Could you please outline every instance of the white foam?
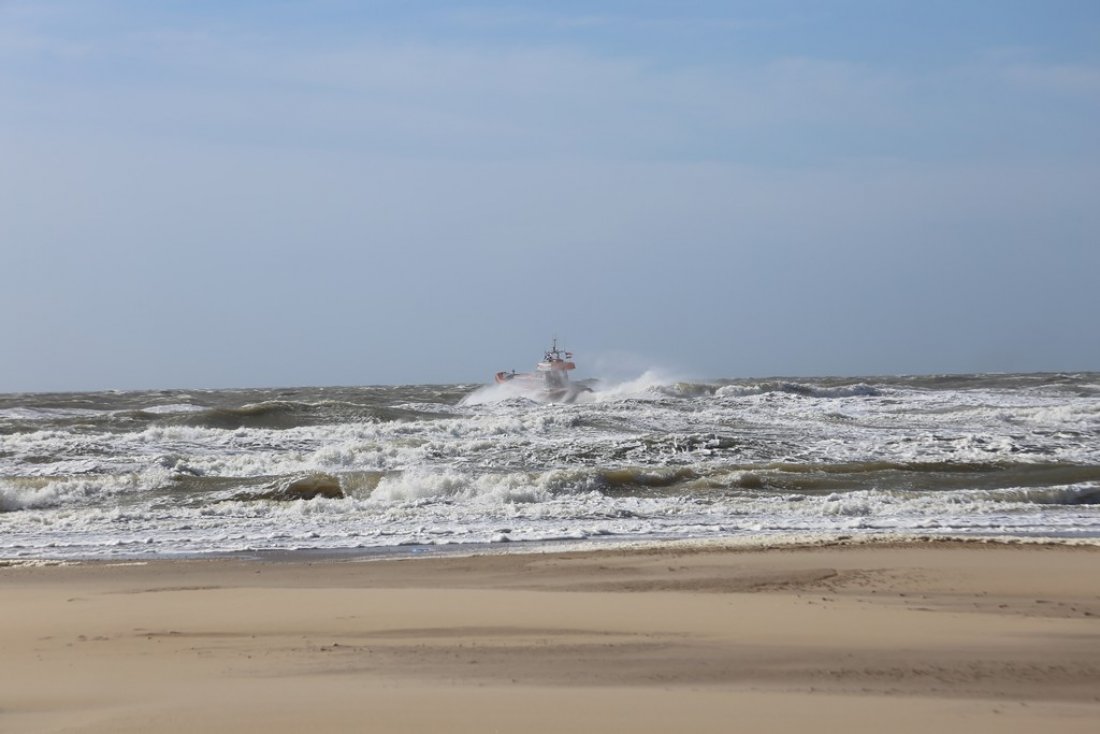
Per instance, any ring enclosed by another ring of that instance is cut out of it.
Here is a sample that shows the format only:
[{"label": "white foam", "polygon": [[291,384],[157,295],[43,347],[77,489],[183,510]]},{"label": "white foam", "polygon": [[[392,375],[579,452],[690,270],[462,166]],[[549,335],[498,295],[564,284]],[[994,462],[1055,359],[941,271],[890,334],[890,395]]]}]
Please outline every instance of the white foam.
[{"label": "white foam", "polygon": [[515,401],[546,402],[539,399],[540,391],[523,385],[517,382],[496,383],[483,386],[466,395],[459,403],[464,406],[473,406]]},{"label": "white foam", "polygon": [[77,508],[100,501],[109,496],[156,488],[167,482],[167,473],[152,466],[148,471],[140,474],[103,475],[83,477],[41,478],[37,480],[19,479],[0,479],[0,512],[58,507]]},{"label": "white foam", "polygon": [[[0,556],[108,557],[272,548],[339,548],[629,538],[749,538],[922,533],[971,536],[1087,537],[1100,534],[1100,505],[1079,505],[1097,491],[1096,484],[925,492],[865,489],[822,495],[741,490],[744,475],[783,465],[860,463],[1029,463],[1100,464],[1100,397],[1073,397],[1051,391],[927,390],[865,386],[685,386],[655,372],[598,389],[577,405],[540,404],[514,395],[497,400],[468,400],[428,419],[301,426],[284,430],[158,424],[130,432],[45,430],[0,435]],[[244,501],[234,478],[253,488],[267,479],[317,472],[331,473],[342,481],[349,498],[288,501]],[[702,478],[673,495],[608,492],[599,472],[626,467],[643,477],[690,466]],[[171,490],[193,477],[219,478],[230,488],[203,496],[178,498]]]},{"label": "white foam", "polygon": [[106,411],[77,408],[45,408],[13,407],[0,410],[0,419],[31,421],[56,420],[64,418],[95,417],[110,414]]},{"label": "white foam", "polygon": [[144,407],[140,410],[145,413],[157,415],[164,415],[181,414],[202,412],[208,410],[202,406],[185,403],[158,405]]},{"label": "white foam", "polygon": [[612,402],[626,400],[655,400],[667,397],[663,390],[676,385],[679,381],[673,376],[651,368],[636,377],[619,381],[598,380],[593,386],[592,392],[583,395],[578,398],[578,402]]}]

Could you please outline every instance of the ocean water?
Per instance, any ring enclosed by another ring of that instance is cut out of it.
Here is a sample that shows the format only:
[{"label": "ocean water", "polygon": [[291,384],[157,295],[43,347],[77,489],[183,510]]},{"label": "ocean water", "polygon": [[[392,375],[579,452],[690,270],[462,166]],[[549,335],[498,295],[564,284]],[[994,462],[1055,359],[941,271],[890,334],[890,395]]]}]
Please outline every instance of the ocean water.
[{"label": "ocean water", "polygon": [[1100,373],[669,382],[649,373],[628,383],[596,384],[574,404],[541,403],[532,396],[479,385],[120,392],[0,395],[0,558],[124,558],[298,549],[420,552],[425,549],[486,544],[718,538],[752,541],[843,536],[948,536],[1080,539],[1100,543]]}]

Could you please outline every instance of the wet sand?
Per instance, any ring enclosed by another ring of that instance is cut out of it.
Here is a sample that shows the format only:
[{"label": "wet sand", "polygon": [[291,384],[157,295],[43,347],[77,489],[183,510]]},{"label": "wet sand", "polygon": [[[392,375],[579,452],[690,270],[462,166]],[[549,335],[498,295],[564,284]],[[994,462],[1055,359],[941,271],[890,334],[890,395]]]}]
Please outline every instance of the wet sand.
[{"label": "wet sand", "polygon": [[291,555],[272,561],[229,559],[36,567],[0,565],[0,730],[7,732],[340,732],[785,731],[852,731],[1092,732],[1100,730],[1100,548],[943,542],[750,550],[709,547],[375,560],[335,559],[312,562]]}]

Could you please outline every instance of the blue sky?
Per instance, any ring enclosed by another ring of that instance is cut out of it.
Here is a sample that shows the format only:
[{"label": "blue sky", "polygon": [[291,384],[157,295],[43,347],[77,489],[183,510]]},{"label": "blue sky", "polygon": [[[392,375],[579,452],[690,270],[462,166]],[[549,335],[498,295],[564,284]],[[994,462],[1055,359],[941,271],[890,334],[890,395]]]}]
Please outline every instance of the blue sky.
[{"label": "blue sky", "polygon": [[1100,369],[1100,206],[1100,6],[1092,2],[481,2],[141,2],[0,0],[0,332],[0,391],[76,389],[482,381],[498,369],[527,367],[555,332],[577,351],[581,367],[656,366],[690,377]]}]

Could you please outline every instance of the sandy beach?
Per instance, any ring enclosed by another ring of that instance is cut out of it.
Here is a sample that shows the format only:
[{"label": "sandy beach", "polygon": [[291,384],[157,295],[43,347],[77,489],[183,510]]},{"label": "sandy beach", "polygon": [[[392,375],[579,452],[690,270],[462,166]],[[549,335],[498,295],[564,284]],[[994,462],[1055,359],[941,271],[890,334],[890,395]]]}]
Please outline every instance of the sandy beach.
[{"label": "sandy beach", "polygon": [[12,732],[589,731],[819,731],[1095,732],[1100,725],[1100,548],[941,542],[742,550],[710,546],[378,560],[227,559],[0,567],[0,730]]}]

